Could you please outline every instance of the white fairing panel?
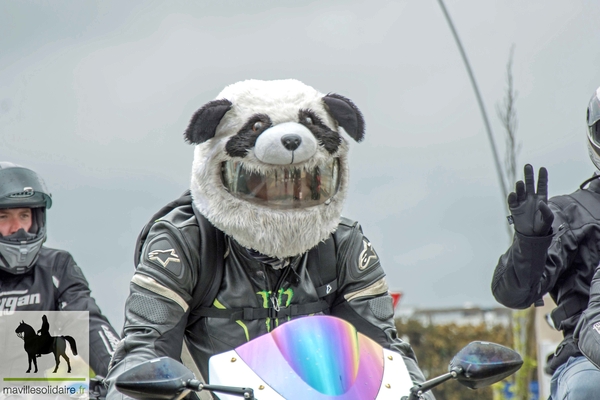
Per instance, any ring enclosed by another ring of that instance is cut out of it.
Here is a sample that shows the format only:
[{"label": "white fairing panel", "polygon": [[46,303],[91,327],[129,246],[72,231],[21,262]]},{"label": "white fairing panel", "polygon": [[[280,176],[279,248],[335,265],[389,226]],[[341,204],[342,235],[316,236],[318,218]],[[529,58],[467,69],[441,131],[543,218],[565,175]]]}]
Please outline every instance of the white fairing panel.
[{"label": "white fairing panel", "polygon": [[[257,399],[264,400],[286,400],[265,383],[238,355],[234,349],[211,357],[209,361],[209,381],[211,385],[218,385],[242,387],[251,387],[254,391],[254,395]],[[217,394],[220,400],[240,400],[242,397],[223,394]]]},{"label": "white fairing panel", "polygon": [[400,354],[384,348],[383,350],[384,356],[384,373],[380,390],[376,399],[378,400],[383,399],[397,400],[404,396],[409,396],[411,387],[414,386],[411,379],[406,366]]}]

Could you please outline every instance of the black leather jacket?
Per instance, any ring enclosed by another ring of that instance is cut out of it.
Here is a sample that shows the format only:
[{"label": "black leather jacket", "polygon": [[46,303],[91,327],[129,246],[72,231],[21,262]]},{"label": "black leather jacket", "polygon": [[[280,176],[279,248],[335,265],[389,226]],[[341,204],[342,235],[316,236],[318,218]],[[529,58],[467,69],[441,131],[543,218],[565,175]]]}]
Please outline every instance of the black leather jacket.
[{"label": "black leather jacket", "polygon": [[551,313],[554,324],[567,338],[572,335],[583,311],[587,309],[590,298],[590,284],[600,262],[600,181],[594,180],[587,189],[577,191],[570,196],[559,196],[551,198],[548,204],[554,214],[554,220],[551,233],[543,237],[528,237],[515,232],[513,243],[505,254],[501,256],[493,276],[492,291],[497,301],[508,307],[522,309],[542,300],[543,296],[548,292],[558,307]]},{"label": "black leather jacket", "polygon": [[[90,295],[89,286],[81,270],[75,263],[71,255],[65,251],[42,247],[37,261],[34,267],[25,274],[16,275],[0,272],[0,314],[15,311],[89,311],[89,347],[90,366],[97,375],[106,376],[109,362],[119,340],[119,336],[103,314],[95,301]],[[10,334],[14,336],[14,327]]]},{"label": "black leather jacket", "polygon": [[[161,356],[180,359],[184,339],[194,361],[204,377],[208,375],[208,358],[212,355],[227,351],[268,332],[279,324],[286,322],[287,318],[232,321],[228,319],[205,317],[188,326],[189,306],[194,288],[199,279],[197,266],[187,260],[199,260],[198,227],[194,214],[181,206],[154,224],[143,247],[141,260],[132,281],[125,311],[124,338],[114,355],[109,373],[109,399],[122,398],[114,386],[114,380],[120,373],[145,360]],[[382,345],[401,354],[414,382],[425,381],[410,345],[398,338],[393,320],[392,300],[388,293],[383,271],[376,255],[359,261],[360,254],[369,242],[363,235],[360,226],[343,223],[336,230],[337,246],[338,292],[329,313],[351,322],[357,329]],[[227,245],[224,273],[219,291],[213,304],[218,308],[269,307],[267,293],[281,289],[288,294],[282,307],[288,307],[318,300],[315,286],[307,270],[307,253],[301,255],[295,268],[296,282],[290,282],[280,277],[290,265],[279,271],[258,261],[233,239],[226,236]],[[166,256],[156,259],[157,254],[171,254],[171,260]],[[181,258],[169,252],[174,249]]]}]

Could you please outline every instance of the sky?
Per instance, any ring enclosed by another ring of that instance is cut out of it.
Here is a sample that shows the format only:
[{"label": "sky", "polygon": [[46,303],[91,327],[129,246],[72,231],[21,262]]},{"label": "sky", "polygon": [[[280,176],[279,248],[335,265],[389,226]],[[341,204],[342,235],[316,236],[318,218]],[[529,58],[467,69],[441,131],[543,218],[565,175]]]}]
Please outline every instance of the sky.
[{"label": "sky", "polygon": [[[381,258],[391,290],[403,292],[400,307],[438,308],[468,305],[496,307],[489,287],[495,264],[510,242],[506,220],[507,211],[484,124],[465,67],[437,0],[313,1],[141,1],[7,0],[0,2],[0,160],[21,164],[40,172],[52,192],[53,205],[48,214],[48,246],[69,250],[84,271],[98,304],[119,331],[123,324],[123,309],[134,268],[133,252],[137,234],[155,211],[184,192],[189,185],[193,147],[185,143],[182,135],[193,113],[231,83],[247,79],[298,79],[322,92],[335,92],[352,99],[365,115],[366,139],[350,146],[350,189],[343,215],[358,220]],[[496,110],[506,94],[508,61],[513,47],[512,74],[516,96],[518,163],[548,167],[550,196],[574,191],[595,169],[587,154],[585,112],[589,99],[600,84],[600,3],[595,0],[446,0],[446,6],[467,54],[487,112],[500,160],[504,159],[505,135]]]}]

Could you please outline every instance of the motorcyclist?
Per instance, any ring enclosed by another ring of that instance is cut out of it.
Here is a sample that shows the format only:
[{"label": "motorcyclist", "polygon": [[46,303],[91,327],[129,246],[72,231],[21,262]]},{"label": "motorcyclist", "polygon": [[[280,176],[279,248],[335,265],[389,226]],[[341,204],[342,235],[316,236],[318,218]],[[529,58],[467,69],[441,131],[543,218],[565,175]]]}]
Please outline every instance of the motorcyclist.
[{"label": "motorcyclist", "polygon": [[[296,80],[281,81],[246,81],[231,85],[214,101],[201,108],[192,119],[186,135],[196,148],[190,198],[157,219],[142,246],[125,311],[124,338],[111,360],[109,399],[121,398],[114,385],[117,375],[143,361],[163,355],[178,359],[186,351],[202,376],[208,380],[208,360],[212,355],[228,351],[270,331],[294,317],[325,313],[348,320],[359,331],[402,356],[414,382],[422,382],[424,378],[409,344],[399,339],[393,321],[393,307],[379,258],[357,223],[340,217],[347,181],[346,155],[348,143],[337,133],[337,123],[324,123],[335,118],[337,108],[344,109],[344,130],[357,141],[362,138],[362,116],[350,101],[340,96],[324,99],[332,104],[326,108],[323,95]],[[204,256],[211,252],[224,263],[222,281],[210,284],[219,289],[209,309],[197,319],[193,317],[197,286],[211,280],[204,275],[219,262],[203,263]],[[320,168],[310,164],[304,169],[289,166],[292,151],[297,164],[320,156]],[[335,281],[318,282],[314,270],[324,270],[333,267]],[[223,248],[205,243],[209,238],[224,234]],[[331,260],[325,258],[328,253],[321,246],[334,252]],[[336,296],[330,304],[320,296]],[[213,134],[216,138],[205,142],[206,136]],[[429,391],[424,397],[434,399]]]},{"label": "motorcyclist", "polygon": [[[90,288],[81,270],[67,251],[43,247],[47,235],[46,212],[52,205],[51,195],[41,177],[33,170],[8,162],[0,162],[0,314],[10,314],[21,311],[89,311],[89,363],[94,373],[103,376],[107,373],[109,361],[118,341],[119,337],[90,294]],[[22,302],[13,301],[16,293],[21,297],[28,294],[36,301]],[[40,334],[48,336],[48,322],[45,314]]]},{"label": "motorcyclist", "polygon": [[[588,307],[583,313],[575,332],[575,336],[578,341],[578,346],[581,351],[596,367],[600,368],[600,268],[596,268],[592,281],[590,291]],[[588,133],[590,153],[596,166],[600,169],[600,87],[590,102],[588,109]]]},{"label": "motorcyclist", "polygon": [[[600,299],[594,299],[594,292],[590,293],[590,284],[595,273],[599,278],[600,248],[600,182],[598,174],[582,183],[580,189],[569,195],[556,196],[547,200],[547,188],[548,174],[545,168],[540,168],[536,189],[533,166],[527,164],[524,169],[524,181],[516,182],[516,191],[508,195],[508,205],[511,212],[509,219],[514,225],[515,233],[512,245],[500,258],[492,279],[492,291],[496,299],[505,306],[520,309],[543,304],[542,297],[548,292],[557,305],[550,315],[554,326],[563,333],[564,339],[549,358],[547,372],[552,374],[551,385],[551,400],[597,398],[600,390],[600,371],[579,351],[577,340],[576,325],[587,322],[585,316]],[[595,166],[600,169],[600,87],[590,101],[587,112],[588,133],[587,137],[590,156]],[[580,332],[590,334],[594,332],[587,319],[588,325]],[[600,294],[600,285],[595,291],[596,297]],[[596,348],[593,352],[596,356],[600,354]],[[598,356],[595,365],[600,365]]]}]

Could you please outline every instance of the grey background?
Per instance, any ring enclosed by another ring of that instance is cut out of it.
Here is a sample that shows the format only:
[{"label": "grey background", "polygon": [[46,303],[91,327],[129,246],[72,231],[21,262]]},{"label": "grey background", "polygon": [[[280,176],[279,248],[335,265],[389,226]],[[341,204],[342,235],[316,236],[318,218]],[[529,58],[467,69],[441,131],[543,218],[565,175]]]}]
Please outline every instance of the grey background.
[{"label": "grey background", "polygon": [[[0,2],[0,158],[31,167],[43,175],[53,194],[54,204],[49,213],[49,246],[70,250],[86,274],[98,303],[119,331],[122,325],[124,303],[133,269],[132,256],[135,239],[142,226],[159,207],[179,195],[188,186],[193,150],[181,137],[192,113],[227,85],[247,78],[266,79],[297,78],[323,92],[336,92],[351,98],[363,110],[367,123],[366,141],[351,148],[351,192],[343,214],[360,221],[383,261],[391,288],[404,292],[403,306],[435,307],[458,306],[468,303],[485,307],[496,305],[489,288],[494,265],[508,243],[505,202],[501,195],[486,133],[464,66],[436,0],[404,1],[171,1],[4,1]],[[587,155],[584,117],[588,100],[600,83],[600,3],[595,0],[447,0],[446,4],[465,47],[484,98],[499,149],[503,153],[503,134],[494,106],[502,101],[506,83],[505,70],[511,46],[515,45],[513,72],[517,91],[518,135],[522,146],[519,161],[549,167],[551,195],[572,191],[595,170]]]}]

